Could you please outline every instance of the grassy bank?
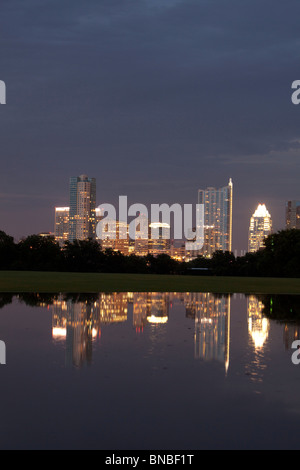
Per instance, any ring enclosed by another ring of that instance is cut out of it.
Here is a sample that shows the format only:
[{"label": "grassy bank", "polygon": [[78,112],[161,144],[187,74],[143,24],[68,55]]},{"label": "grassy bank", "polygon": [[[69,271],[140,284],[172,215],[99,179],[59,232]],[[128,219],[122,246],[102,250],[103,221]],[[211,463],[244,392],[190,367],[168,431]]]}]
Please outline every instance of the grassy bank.
[{"label": "grassy bank", "polygon": [[257,294],[261,293],[276,294],[300,294],[300,279],[253,278],[227,277],[206,277],[184,276],[145,275],[117,274],[101,274],[22,272],[0,272],[0,292],[8,292],[20,293],[29,292],[52,293],[85,293],[108,292],[197,292]]}]

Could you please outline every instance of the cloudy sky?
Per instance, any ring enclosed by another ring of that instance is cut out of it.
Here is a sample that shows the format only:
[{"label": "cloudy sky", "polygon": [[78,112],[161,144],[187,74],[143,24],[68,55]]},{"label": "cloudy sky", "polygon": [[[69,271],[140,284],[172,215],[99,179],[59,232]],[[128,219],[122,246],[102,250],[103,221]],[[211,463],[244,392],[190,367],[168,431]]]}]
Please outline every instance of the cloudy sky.
[{"label": "cloudy sky", "polygon": [[130,203],[196,203],[198,188],[226,186],[231,176],[234,183],[234,249],[246,249],[249,218],[259,202],[265,202],[273,217],[275,229],[284,228],[285,200],[300,199],[300,107],[291,104],[292,82],[300,79],[300,55],[299,0],[152,0],[1,0],[0,11],[0,79],[7,83],[7,106],[0,106],[0,138],[1,172],[0,203],[1,228],[17,238],[42,231],[53,231],[55,205],[68,205],[68,185],[70,177],[85,173],[97,179],[97,203],[117,203],[119,195],[127,195]]}]

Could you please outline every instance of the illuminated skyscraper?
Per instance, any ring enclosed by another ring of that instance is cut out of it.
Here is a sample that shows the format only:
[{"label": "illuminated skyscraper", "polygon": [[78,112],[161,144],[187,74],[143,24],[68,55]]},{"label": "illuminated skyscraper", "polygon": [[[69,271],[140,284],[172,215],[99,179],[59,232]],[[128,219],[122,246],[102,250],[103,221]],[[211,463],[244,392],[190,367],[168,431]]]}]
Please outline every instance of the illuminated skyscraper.
[{"label": "illuminated skyscraper", "polygon": [[149,233],[148,250],[149,254],[154,255],[152,256],[157,256],[161,254],[169,254],[170,248],[170,226],[169,224],[157,222],[158,223],[151,223],[149,226]]},{"label": "illuminated skyscraper", "polygon": [[55,228],[54,232],[55,238],[58,243],[62,245],[64,242],[68,240],[69,236],[69,220],[70,208],[68,207],[58,207],[56,208],[55,209]]},{"label": "illuminated skyscraper", "polygon": [[271,216],[266,207],[265,204],[260,204],[253,215],[250,220],[249,237],[248,250],[250,253],[254,253],[264,246],[264,241],[272,232],[272,221]]},{"label": "illuminated skyscraper", "polygon": [[292,200],[294,201],[288,201],[286,204],[286,229],[300,229],[300,201],[298,201]]},{"label": "illuminated skyscraper", "polygon": [[233,194],[233,184],[231,178],[228,185],[228,186],[218,189],[212,188],[208,188],[205,190],[199,190],[198,195],[198,203],[204,205],[204,245],[201,251],[202,255],[209,257],[216,251],[232,251],[232,216]]},{"label": "illuminated skyscraper", "polygon": [[95,238],[96,230],[96,180],[93,178],[89,178],[85,175],[81,175],[83,176],[70,178],[70,218],[69,241],[73,242],[75,240],[85,240],[91,238]]},{"label": "illuminated skyscraper", "polygon": [[139,221],[139,222],[136,227],[135,233],[134,246],[134,253],[138,256],[147,256],[149,252],[149,223],[148,219],[149,218],[144,215],[140,214]]}]

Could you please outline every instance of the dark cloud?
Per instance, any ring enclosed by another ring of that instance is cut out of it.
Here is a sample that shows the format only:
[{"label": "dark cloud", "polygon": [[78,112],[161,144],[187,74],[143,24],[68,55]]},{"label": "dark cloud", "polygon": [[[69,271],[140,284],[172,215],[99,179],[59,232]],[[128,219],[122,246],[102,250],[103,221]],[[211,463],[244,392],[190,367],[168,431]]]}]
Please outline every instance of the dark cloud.
[{"label": "dark cloud", "polygon": [[[97,177],[99,202],[115,200],[122,190],[134,201],[148,203],[161,197],[163,202],[194,202],[199,187],[225,185],[232,176],[235,184],[235,219],[236,247],[246,247],[247,224],[253,207],[262,200],[266,201],[278,227],[282,226],[285,199],[298,198],[300,108],[291,105],[291,83],[300,77],[300,37],[298,21],[299,2],[295,0],[284,2],[277,0],[183,0],[92,0],[85,2],[74,0],[2,0],[0,8],[0,79],[7,81],[8,105],[0,107],[2,176],[0,207],[7,231],[17,235],[52,229],[52,205],[68,202],[68,176],[84,173]],[[16,197],[8,198],[8,194],[25,194],[29,191],[33,198],[26,210],[36,214],[28,227],[23,210],[19,210]]]}]

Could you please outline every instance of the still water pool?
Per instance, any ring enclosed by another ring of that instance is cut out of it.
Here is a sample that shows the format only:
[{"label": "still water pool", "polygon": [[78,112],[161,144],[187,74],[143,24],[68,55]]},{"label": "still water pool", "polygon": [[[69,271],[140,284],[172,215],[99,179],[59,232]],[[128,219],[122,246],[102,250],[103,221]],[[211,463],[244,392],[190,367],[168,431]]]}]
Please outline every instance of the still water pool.
[{"label": "still water pool", "polygon": [[95,295],[20,295],[0,294],[0,339],[6,344],[6,365],[0,365],[0,449],[194,450],[203,449],[300,449],[300,367],[292,363],[292,344],[300,335],[300,297],[278,296],[226,296],[196,293],[175,294],[171,293],[102,293]]}]

